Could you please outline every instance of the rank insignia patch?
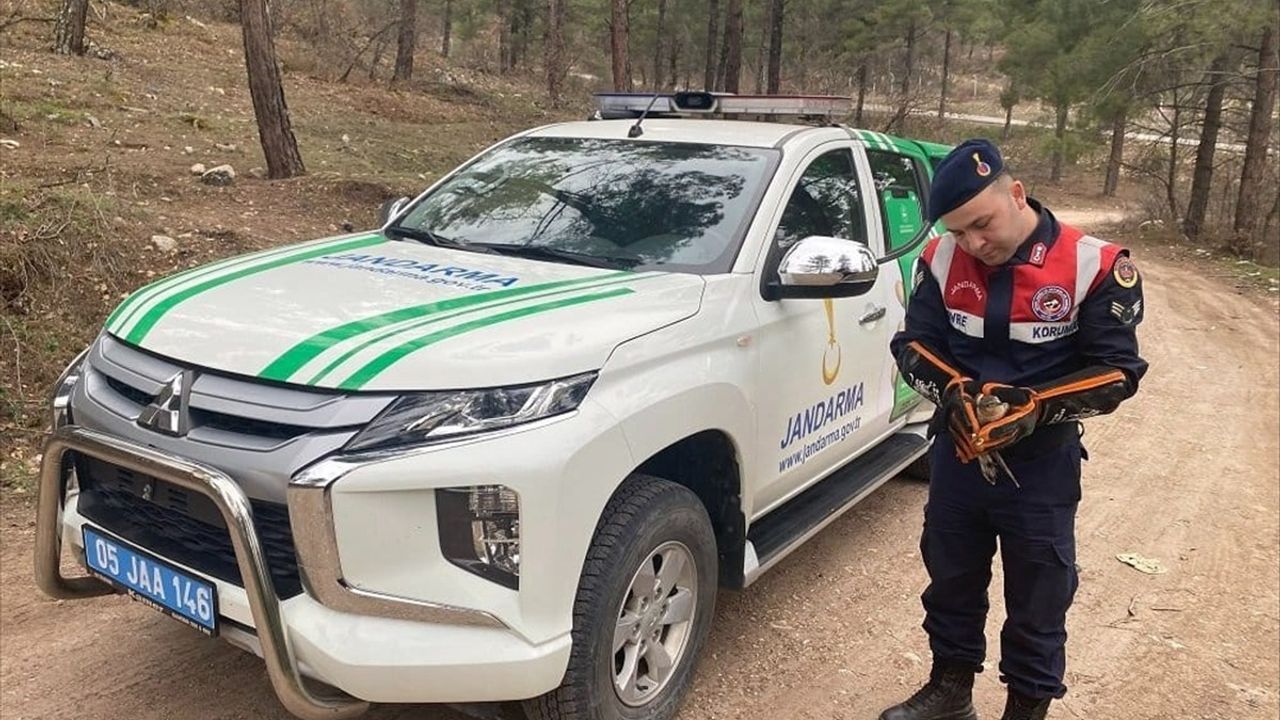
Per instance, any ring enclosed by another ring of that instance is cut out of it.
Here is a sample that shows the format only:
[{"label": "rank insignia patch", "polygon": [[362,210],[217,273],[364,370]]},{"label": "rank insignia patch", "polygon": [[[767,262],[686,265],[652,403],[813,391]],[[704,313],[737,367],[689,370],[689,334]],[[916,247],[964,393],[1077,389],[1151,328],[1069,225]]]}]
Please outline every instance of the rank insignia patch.
[{"label": "rank insignia patch", "polygon": [[1126,325],[1131,324],[1136,318],[1141,311],[1142,305],[1142,301],[1140,299],[1131,304],[1127,304],[1119,302],[1112,302],[1110,308],[1110,312],[1117,320]]}]

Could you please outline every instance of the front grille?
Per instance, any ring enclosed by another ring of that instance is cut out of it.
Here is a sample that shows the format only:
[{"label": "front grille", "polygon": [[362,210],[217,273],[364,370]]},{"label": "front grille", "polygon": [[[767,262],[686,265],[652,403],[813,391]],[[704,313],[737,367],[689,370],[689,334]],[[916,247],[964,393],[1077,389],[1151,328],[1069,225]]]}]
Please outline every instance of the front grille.
[{"label": "front grille", "polygon": [[[166,358],[105,335],[93,347],[85,367],[84,394],[72,411],[78,422],[106,433],[153,445],[199,461],[209,462],[229,472],[257,497],[279,499],[289,473],[342,446],[389,405],[396,396],[383,393],[347,393],[332,389],[263,382]],[[186,435],[177,440],[136,423],[143,412],[175,377],[187,377],[182,404],[187,413]],[[263,483],[279,482],[275,488],[264,488]]]},{"label": "front grille", "polygon": [[194,427],[204,427],[251,436],[276,440],[288,440],[311,432],[313,428],[304,427],[275,422],[268,422],[252,418],[202,410],[192,409],[191,416]]},{"label": "front grille", "polygon": [[[148,550],[221,580],[244,586],[226,525],[212,500],[205,495],[191,492],[161,480],[85,456],[77,456],[76,465],[81,491],[78,507],[80,513],[100,527]],[[277,595],[283,600],[301,594],[301,584],[286,504],[251,500],[257,534],[266,557]]]},{"label": "front grille", "polygon": [[106,382],[108,386],[125,398],[138,405],[147,405],[154,401],[155,396],[113,377],[106,376]]}]

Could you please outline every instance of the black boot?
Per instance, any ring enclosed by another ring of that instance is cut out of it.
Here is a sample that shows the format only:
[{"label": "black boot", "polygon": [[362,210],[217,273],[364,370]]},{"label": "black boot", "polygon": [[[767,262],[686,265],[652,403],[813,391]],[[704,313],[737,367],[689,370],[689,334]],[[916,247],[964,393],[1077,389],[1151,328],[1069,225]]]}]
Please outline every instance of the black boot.
[{"label": "black boot", "polygon": [[1039,699],[1026,696],[1009,689],[1006,704],[1001,720],[1045,720],[1052,698]]},{"label": "black boot", "polygon": [[962,666],[935,663],[929,682],[907,700],[884,711],[880,716],[880,720],[979,720],[972,704],[972,690],[975,674],[972,669]]}]

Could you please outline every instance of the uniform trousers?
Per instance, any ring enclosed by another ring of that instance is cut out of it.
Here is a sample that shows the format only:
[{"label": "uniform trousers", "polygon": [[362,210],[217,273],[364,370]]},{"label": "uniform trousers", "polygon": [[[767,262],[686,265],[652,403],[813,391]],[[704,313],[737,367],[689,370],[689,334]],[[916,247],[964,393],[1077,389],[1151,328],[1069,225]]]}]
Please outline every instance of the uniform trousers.
[{"label": "uniform trousers", "polygon": [[1022,487],[1002,476],[994,486],[982,476],[977,462],[961,464],[950,439],[944,434],[936,439],[930,453],[931,478],[920,549],[931,582],[921,597],[926,614],[924,623],[935,662],[966,666],[980,672],[986,649],[984,628],[989,607],[988,594],[993,559],[998,543],[1004,574],[1004,593],[1007,616],[1000,635],[1000,679],[1016,692],[1034,698],[1061,698],[1064,694],[1066,615],[1078,586],[1074,524],[1080,493],[1080,473],[1083,448],[1078,437],[1038,452],[1019,452],[1022,442],[1004,451],[1004,457]]}]

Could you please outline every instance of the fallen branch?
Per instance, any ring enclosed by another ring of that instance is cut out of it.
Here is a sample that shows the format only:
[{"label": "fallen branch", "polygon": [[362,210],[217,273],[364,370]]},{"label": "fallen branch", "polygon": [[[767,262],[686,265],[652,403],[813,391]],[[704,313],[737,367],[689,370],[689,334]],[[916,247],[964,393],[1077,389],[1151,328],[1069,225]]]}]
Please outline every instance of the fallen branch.
[{"label": "fallen branch", "polygon": [[26,22],[30,22],[51,23],[56,22],[56,18],[30,17],[10,17],[0,23],[0,33],[13,26]]},{"label": "fallen branch", "polygon": [[82,175],[92,175],[106,171],[109,167],[109,157],[108,155],[100,167],[94,168],[87,166],[83,166],[75,170],[71,178],[41,184],[36,187],[39,189],[47,189],[77,183],[81,180]]}]

